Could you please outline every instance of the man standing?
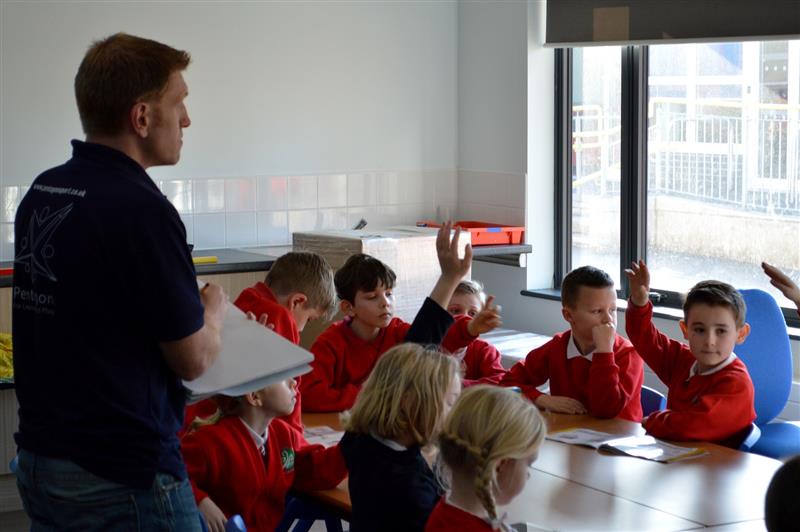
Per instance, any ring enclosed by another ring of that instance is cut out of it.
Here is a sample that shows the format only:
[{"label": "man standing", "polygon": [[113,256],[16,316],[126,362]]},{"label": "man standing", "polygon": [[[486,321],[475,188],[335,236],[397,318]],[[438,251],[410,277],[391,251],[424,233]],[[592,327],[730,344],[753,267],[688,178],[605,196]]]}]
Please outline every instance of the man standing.
[{"label": "man standing", "polygon": [[144,170],[152,166],[178,163],[184,129],[191,123],[183,101],[188,93],[182,74],[190,62],[189,54],[154,41],[119,33],[91,45],[75,77],[75,93],[86,142],[72,141],[72,159],[37,176],[18,209],[15,222],[15,265],[13,295],[13,326],[15,373],[20,425],[15,438],[19,447],[18,488],[35,529],[104,530],[199,530],[200,524],[175,435],[183,419],[184,395],[180,379],[195,380],[213,363],[220,351],[220,331],[227,297],[219,286],[209,284],[199,293],[184,227],[176,211]]}]

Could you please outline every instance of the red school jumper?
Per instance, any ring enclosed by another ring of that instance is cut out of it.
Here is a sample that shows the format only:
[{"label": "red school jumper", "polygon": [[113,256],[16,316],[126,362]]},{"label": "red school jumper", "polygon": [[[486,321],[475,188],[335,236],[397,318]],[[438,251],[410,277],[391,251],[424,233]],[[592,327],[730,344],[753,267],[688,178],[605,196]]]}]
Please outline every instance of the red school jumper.
[{"label": "red school jumper", "polygon": [[346,468],[338,445],[327,449],[320,445],[308,445],[301,440],[298,433],[281,419],[274,419],[268,426],[264,456],[257,446],[249,429],[238,416],[228,416],[213,425],[200,427],[196,432],[189,433],[182,438],[181,446],[196,504],[208,497],[220,508],[227,518],[240,513],[249,531],[274,531],[283,516],[286,495],[290,488],[306,491],[334,488],[346,475]]},{"label": "red school jumper", "polygon": [[650,414],[644,424],[645,430],[656,437],[677,441],[694,440],[717,442],[729,446],[737,447],[756,416],[754,409],[754,391],[751,379],[743,362],[737,358],[724,367],[704,375],[696,374],[693,369],[696,362],[688,346],[672,339],[659,331],[652,322],[653,306],[649,301],[645,307],[638,307],[629,301],[626,313],[626,331],[637,350],[648,365],[669,388],[667,409]]},{"label": "red school jumper", "polygon": [[571,330],[567,330],[528,354],[525,361],[516,363],[501,382],[501,386],[518,386],[532,401],[544,394],[535,388],[550,380],[550,395],[570,397],[581,402],[587,409],[590,415],[600,418],[618,417],[637,422],[641,422],[642,414],[640,394],[643,381],[643,363],[630,341],[616,334],[612,353],[593,352],[591,360],[583,356],[567,357],[568,342],[572,342]]},{"label": "red school jumper", "polygon": [[[311,347],[311,351],[314,355],[311,372],[304,377],[301,387],[301,392],[304,397],[304,410],[311,412],[338,412],[351,408],[362,385],[382,354],[391,348],[403,342],[411,325],[398,318],[393,318],[387,326],[380,330],[376,338],[370,341],[366,341],[357,336],[350,327],[350,317],[330,325],[317,339]],[[465,316],[459,316],[448,330],[442,344],[445,350],[453,352],[470,344],[476,338],[468,333],[467,328],[470,318]]]},{"label": "red school jumper", "polygon": [[464,510],[448,504],[443,496],[437,504],[430,515],[426,523],[425,532],[450,532],[454,531],[463,532],[495,532],[503,528],[494,528],[485,520]]},{"label": "red school jumper", "polygon": [[[300,342],[300,335],[294,318],[290,311],[279,303],[270,289],[264,282],[258,282],[252,287],[243,290],[234,303],[240,309],[244,312],[252,312],[257,318],[264,314],[268,315],[267,325],[272,325],[275,332],[298,346]],[[207,399],[186,407],[184,425],[179,434],[184,434],[195,417],[205,418],[215,413],[217,409],[213,399]],[[296,397],[296,404],[292,413],[281,418],[295,428],[302,434],[303,428],[301,417],[301,396],[299,392]],[[301,380],[299,375],[296,379],[299,391]]]},{"label": "red school jumper", "polygon": [[461,358],[463,352],[462,364],[463,363],[464,374],[462,383],[464,387],[472,386],[478,384],[499,384],[507,372],[501,363],[501,354],[496,348],[487,342],[478,338],[474,340],[464,349],[459,350],[453,355]]}]

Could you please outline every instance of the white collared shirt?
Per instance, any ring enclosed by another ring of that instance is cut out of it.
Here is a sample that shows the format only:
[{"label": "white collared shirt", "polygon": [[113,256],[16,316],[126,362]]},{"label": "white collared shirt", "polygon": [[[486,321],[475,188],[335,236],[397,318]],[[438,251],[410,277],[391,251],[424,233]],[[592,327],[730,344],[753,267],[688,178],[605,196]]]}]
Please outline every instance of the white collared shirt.
[{"label": "white collared shirt", "polygon": [[592,361],[593,355],[593,351],[585,355],[582,354],[575,343],[574,336],[570,332],[570,341],[568,342],[566,354],[568,360],[572,358],[579,357],[585,357],[588,361]]},{"label": "white collared shirt", "polygon": [[369,434],[375,439],[384,445],[395,451],[406,451],[408,448],[399,443],[393,440],[379,437],[373,431]]},{"label": "white collared shirt", "polygon": [[261,454],[265,454],[265,446],[267,441],[268,435],[268,428],[263,435],[257,433],[245,420],[240,417],[240,420],[247,428],[256,446]]},{"label": "white collared shirt", "polygon": [[686,381],[689,381],[692,377],[696,375],[705,376],[713,374],[723,369],[728,366],[736,360],[737,356],[732,352],[727,359],[716,366],[710,369],[700,372],[698,370],[699,362],[696,360],[689,370],[689,374]]}]

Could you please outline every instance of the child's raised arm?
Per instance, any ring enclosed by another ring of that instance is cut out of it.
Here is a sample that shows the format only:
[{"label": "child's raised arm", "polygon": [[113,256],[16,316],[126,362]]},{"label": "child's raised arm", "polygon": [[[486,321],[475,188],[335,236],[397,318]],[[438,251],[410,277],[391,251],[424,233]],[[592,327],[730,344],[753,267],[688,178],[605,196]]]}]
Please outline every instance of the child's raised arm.
[{"label": "child's raised arm", "polygon": [[450,234],[453,227],[451,221],[446,221],[438,231],[436,240],[437,254],[441,270],[441,274],[429,297],[444,309],[446,309],[453,294],[459,283],[469,271],[472,263],[472,249],[470,244],[466,244],[464,258],[460,259],[458,255],[458,246],[461,228],[456,226],[454,237],[450,240]]},{"label": "child's raised arm", "polygon": [[458,258],[458,245],[460,233],[460,228],[456,228],[452,241],[450,237],[452,222],[448,221],[439,229],[436,240],[437,254],[442,272],[430,295],[426,300],[414,320],[403,341],[424,344],[439,344],[453,322],[453,318],[446,309],[457,286],[470,269],[472,261],[472,249],[468,243],[465,249],[465,254],[463,259]]},{"label": "child's raised arm", "polygon": [[634,305],[641,307],[647,305],[649,297],[650,279],[649,271],[644,261],[640,260],[631,264],[631,268],[624,271],[629,281],[630,287],[630,299]]},{"label": "child's raised arm", "polygon": [[794,303],[800,313],[800,288],[793,282],[791,278],[784,273],[779,269],[763,261],[761,265],[765,273],[770,279],[770,283],[781,291],[783,295]]}]

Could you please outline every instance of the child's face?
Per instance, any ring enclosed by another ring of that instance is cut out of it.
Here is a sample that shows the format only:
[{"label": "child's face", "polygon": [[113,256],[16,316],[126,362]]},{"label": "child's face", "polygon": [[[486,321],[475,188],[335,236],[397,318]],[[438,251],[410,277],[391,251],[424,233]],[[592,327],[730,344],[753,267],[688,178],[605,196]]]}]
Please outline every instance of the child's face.
[{"label": "child's face", "polygon": [[365,325],[376,328],[383,328],[387,327],[393,317],[394,303],[394,299],[392,288],[385,287],[383,283],[379,283],[377,287],[371,291],[366,291],[358,290],[355,296],[353,304],[349,305],[347,312],[354,320],[358,320]]},{"label": "child's face", "polygon": [[497,505],[507,505],[518,495],[522,492],[530,475],[530,469],[538,455],[537,451],[525,457],[514,459],[505,459],[500,461],[496,468],[496,480],[495,497]]},{"label": "child's face", "polygon": [[307,324],[323,315],[323,310],[304,305],[298,305],[292,308],[291,311],[297,326],[298,332],[302,332]]},{"label": "child's face", "polygon": [[269,385],[257,393],[262,401],[262,409],[272,416],[282,416],[291,414],[294,409],[297,398],[296,383],[295,379],[291,378]]},{"label": "child's face", "polygon": [[454,316],[466,315],[470,317],[473,317],[479,313],[482,305],[480,299],[476,294],[464,293],[456,293],[451,298],[447,309],[450,314]]},{"label": "child's face", "polygon": [[444,397],[444,401],[442,419],[446,417],[456,402],[461,392],[462,386],[460,375],[454,375],[447,392]]},{"label": "child's face", "polygon": [[582,348],[594,346],[592,330],[596,326],[611,323],[616,327],[617,309],[617,296],[614,287],[604,287],[598,288],[581,286],[578,293],[578,297],[574,307],[562,307],[562,314],[565,320],[570,324],[573,336]]},{"label": "child's face", "polygon": [[723,306],[715,306],[699,303],[691,306],[688,312],[687,321],[681,320],[680,325],[681,329],[693,355],[699,363],[699,370],[703,371],[714,367],[727,359],[733,351],[735,345],[743,342],[749,332],[749,324],[737,329],[733,312],[730,308]]}]

